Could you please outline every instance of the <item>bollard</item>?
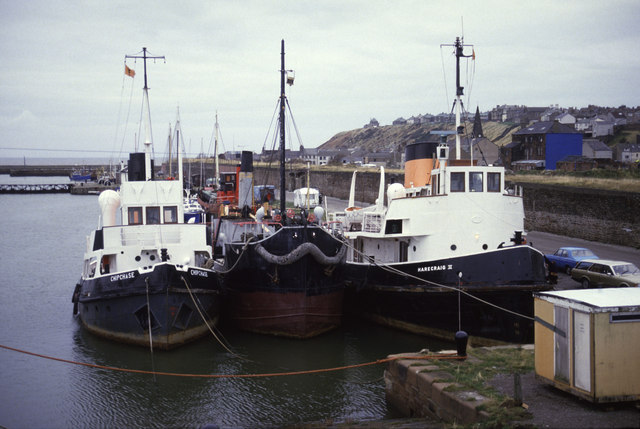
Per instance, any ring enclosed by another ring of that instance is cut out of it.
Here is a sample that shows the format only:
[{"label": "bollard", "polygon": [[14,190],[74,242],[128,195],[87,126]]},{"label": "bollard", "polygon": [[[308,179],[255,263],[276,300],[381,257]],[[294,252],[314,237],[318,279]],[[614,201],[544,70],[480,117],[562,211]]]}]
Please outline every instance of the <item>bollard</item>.
[{"label": "bollard", "polygon": [[468,334],[464,331],[457,331],[455,335],[455,339],[457,350],[458,357],[459,356],[466,356],[466,350],[468,338]]},{"label": "bollard", "polygon": [[522,395],[522,391],[521,378],[519,373],[514,373],[514,400],[515,406],[522,406],[523,400]]}]

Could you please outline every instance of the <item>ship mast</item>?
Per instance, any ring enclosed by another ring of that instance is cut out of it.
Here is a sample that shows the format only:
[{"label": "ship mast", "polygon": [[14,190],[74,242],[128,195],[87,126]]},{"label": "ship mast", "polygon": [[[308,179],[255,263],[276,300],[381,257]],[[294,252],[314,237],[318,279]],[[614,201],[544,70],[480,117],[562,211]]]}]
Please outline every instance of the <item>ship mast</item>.
[{"label": "ship mast", "polygon": [[[464,45],[463,38],[457,37],[453,45],[444,44],[440,46],[451,46],[455,47],[456,65],[456,98],[454,102],[456,126],[456,160],[459,160],[461,155],[460,144],[461,137],[464,133],[464,128],[461,124],[461,116],[463,107],[462,102],[462,98],[464,91],[464,87],[461,86],[460,81],[460,58],[467,57],[471,57],[474,55],[464,55],[463,50],[465,46],[474,46],[472,45]],[[470,147],[471,153],[472,151],[472,147]]]},{"label": "ship mast", "polygon": [[147,74],[147,59],[161,59],[165,60],[165,56],[151,56],[147,55],[147,48],[143,46],[143,52],[142,56],[138,55],[125,55],[125,61],[129,58],[137,59],[139,58],[143,59],[144,69],[143,103],[146,110],[145,123],[145,143],[144,141],[145,149],[145,180],[152,180],[152,173],[151,163],[152,143],[151,120],[148,93]]},{"label": "ship mast", "polygon": [[286,99],[285,92],[285,62],[284,39],[281,42],[281,83],[280,106],[280,114],[279,118],[280,126],[280,212],[284,220],[286,208],[285,170],[285,106]]}]

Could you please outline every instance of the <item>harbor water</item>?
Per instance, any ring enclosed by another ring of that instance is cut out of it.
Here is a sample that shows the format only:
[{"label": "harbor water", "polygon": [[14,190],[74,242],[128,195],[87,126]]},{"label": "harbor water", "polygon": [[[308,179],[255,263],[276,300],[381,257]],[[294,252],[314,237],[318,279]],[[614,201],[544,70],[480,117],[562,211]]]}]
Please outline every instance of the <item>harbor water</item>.
[{"label": "harbor water", "polygon": [[[233,352],[227,351],[211,336],[172,351],[151,353],[148,348],[125,345],[95,337],[84,330],[72,314],[71,294],[80,275],[87,234],[97,226],[99,213],[97,195],[79,196],[67,194],[35,194],[31,195],[0,195],[0,270],[3,280],[0,285],[0,415],[0,426],[10,428],[125,427],[279,427],[304,423],[363,422],[397,417],[385,402],[383,375],[384,366],[379,364],[330,372],[300,375],[225,378],[192,377],[123,372],[105,368],[110,367],[180,374],[213,375],[236,375],[269,374],[339,367],[376,361],[394,353],[417,351],[426,348],[437,350],[452,345],[354,320],[345,320],[341,328],[310,340],[301,341],[240,332],[223,325],[221,331]],[[0,175],[0,183],[64,183],[68,178],[14,178]],[[26,354],[5,347],[27,351],[41,356]]]}]

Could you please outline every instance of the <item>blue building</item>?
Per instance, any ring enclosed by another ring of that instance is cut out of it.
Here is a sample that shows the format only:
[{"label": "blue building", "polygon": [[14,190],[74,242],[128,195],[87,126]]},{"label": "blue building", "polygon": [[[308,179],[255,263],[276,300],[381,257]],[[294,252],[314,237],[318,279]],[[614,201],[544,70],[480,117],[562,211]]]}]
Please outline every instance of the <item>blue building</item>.
[{"label": "blue building", "polygon": [[503,153],[506,165],[516,166],[519,162],[544,161],[545,168],[549,170],[556,170],[556,162],[570,155],[582,156],[583,135],[570,126],[554,121],[546,122],[537,122],[527,126],[512,135],[512,142],[504,147]]}]

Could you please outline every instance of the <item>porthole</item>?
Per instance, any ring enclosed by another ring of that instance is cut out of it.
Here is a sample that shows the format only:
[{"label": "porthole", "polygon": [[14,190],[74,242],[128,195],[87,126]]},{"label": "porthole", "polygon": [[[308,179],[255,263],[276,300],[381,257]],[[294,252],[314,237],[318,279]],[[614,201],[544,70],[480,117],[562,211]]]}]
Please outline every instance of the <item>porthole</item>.
[{"label": "porthole", "polygon": [[413,251],[416,252],[416,246],[413,246]]},{"label": "porthole", "polygon": [[151,261],[154,261],[155,259],[155,255],[151,255],[150,258]]},{"label": "porthole", "polygon": [[451,250],[454,251],[458,248],[457,247],[455,244],[452,244],[450,247]]},{"label": "porthole", "polygon": [[482,250],[487,250],[488,249],[488,245],[487,244],[483,244],[482,248],[484,249]]},{"label": "porthole", "polygon": [[135,257],[135,261],[138,262],[142,259],[141,258],[139,255]]}]

